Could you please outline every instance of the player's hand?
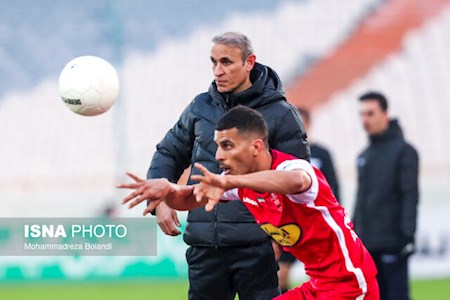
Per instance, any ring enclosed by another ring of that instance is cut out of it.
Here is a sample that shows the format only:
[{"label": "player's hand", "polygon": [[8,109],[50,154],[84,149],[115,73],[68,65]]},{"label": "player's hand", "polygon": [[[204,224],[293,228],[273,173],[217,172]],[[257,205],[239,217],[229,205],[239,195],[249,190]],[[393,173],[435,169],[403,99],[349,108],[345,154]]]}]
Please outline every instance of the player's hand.
[{"label": "player's hand", "polygon": [[198,163],[196,163],[195,166],[197,168],[201,171],[203,175],[193,175],[191,178],[200,182],[194,189],[194,195],[197,202],[206,202],[205,209],[208,212],[213,210],[215,206],[219,203],[220,199],[224,192],[224,188],[226,182],[222,176],[209,172],[205,167]]},{"label": "player's hand", "polygon": [[199,163],[195,163],[194,166],[204,175],[192,175],[191,178],[192,179],[208,185],[214,186],[222,189],[225,190],[226,186],[226,180],[225,176],[215,174],[211,172],[205,167]]},{"label": "player's hand", "polygon": [[181,224],[178,218],[176,210],[172,209],[164,202],[160,202],[155,211],[157,222],[161,230],[167,235],[172,236],[176,236],[181,233],[179,229],[177,229],[181,227]]},{"label": "player's hand", "polygon": [[202,183],[198,183],[200,184],[195,185],[194,191],[193,193],[197,202],[201,202],[205,204],[205,210],[208,212],[212,211],[214,208],[219,202],[221,197],[224,192],[224,190],[220,188]]},{"label": "player's hand", "polygon": [[135,182],[134,183],[122,184],[117,185],[118,188],[133,189],[135,190],[122,200],[122,204],[128,204],[128,208],[132,208],[142,202],[147,200],[150,201],[148,206],[144,213],[144,215],[149,211],[151,211],[170,193],[171,189],[171,184],[167,179],[163,178],[158,179],[144,180],[133,174],[127,172],[127,175],[132,178]]}]

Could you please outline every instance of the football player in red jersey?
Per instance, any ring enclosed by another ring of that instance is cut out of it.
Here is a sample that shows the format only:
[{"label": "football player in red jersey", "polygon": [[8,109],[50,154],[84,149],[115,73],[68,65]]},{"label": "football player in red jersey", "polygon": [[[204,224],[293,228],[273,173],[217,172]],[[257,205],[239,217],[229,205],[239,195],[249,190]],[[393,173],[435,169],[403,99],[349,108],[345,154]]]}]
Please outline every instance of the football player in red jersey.
[{"label": "football player in red jersey", "polygon": [[[293,289],[275,299],[279,300],[296,299],[357,299],[378,300],[379,296],[375,265],[367,250],[353,230],[353,226],[343,207],[339,205],[322,173],[308,162],[278,151],[269,149],[267,126],[261,114],[247,107],[237,106],[224,115],[216,125],[215,140],[218,146],[216,158],[224,172],[220,175],[211,173],[199,163],[195,165],[202,174],[192,176],[201,183],[194,186],[187,187],[174,184],[162,179],[144,181],[133,175],[129,175],[137,182],[130,184],[123,184],[118,187],[136,189],[122,201],[130,204],[130,208],[145,200],[152,200],[155,206],[163,199],[170,206],[180,211],[204,205],[206,210],[212,210],[219,201],[231,201],[241,199],[263,230],[288,252],[304,263],[306,273],[310,276],[310,280],[299,287]],[[152,204],[144,211],[144,215],[153,208]]]}]

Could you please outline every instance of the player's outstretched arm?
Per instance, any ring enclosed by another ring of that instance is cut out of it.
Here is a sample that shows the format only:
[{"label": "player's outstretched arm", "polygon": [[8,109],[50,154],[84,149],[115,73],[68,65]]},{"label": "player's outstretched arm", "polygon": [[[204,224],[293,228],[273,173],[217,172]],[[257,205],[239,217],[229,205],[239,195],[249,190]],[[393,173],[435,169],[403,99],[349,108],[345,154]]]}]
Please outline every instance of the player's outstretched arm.
[{"label": "player's outstretched arm", "polygon": [[172,183],[164,178],[144,180],[131,173],[127,173],[134,181],[134,183],[121,184],[117,185],[118,188],[131,189],[135,190],[122,200],[122,204],[128,204],[128,208],[132,208],[140,203],[144,201],[148,201],[148,206],[144,211],[144,215],[154,210],[154,209],[161,201],[165,201],[167,205],[177,210],[190,210],[204,205],[207,201],[201,202],[203,201],[197,202],[193,194],[194,186],[183,186]]},{"label": "player's outstretched arm", "polygon": [[[210,172],[204,167],[198,163],[194,165],[201,171],[203,175],[198,175],[192,176],[192,179],[200,181],[202,184],[219,188],[225,191],[236,188],[248,188],[260,192],[264,192],[280,194],[297,194],[308,190],[312,183],[312,179],[305,170],[299,169],[287,171],[272,170],[268,170],[245,174],[243,175],[231,175],[221,176]],[[215,198],[211,195],[206,195],[207,198]],[[210,191],[212,194],[213,190]],[[218,191],[213,192],[218,193]]]}]

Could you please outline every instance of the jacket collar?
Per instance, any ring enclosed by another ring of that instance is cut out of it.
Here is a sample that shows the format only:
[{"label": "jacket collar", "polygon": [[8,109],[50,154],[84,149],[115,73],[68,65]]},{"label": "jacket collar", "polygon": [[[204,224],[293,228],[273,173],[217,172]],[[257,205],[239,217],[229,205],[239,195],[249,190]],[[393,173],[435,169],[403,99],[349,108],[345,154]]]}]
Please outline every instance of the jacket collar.
[{"label": "jacket collar", "polygon": [[397,119],[391,119],[389,122],[388,128],[383,133],[375,135],[370,135],[369,138],[371,143],[375,143],[392,139],[401,138],[403,139],[403,133],[401,128]]},{"label": "jacket collar", "polygon": [[254,107],[262,103],[267,103],[284,98],[281,82],[277,74],[273,70],[268,67],[258,63],[256,63],[250,74],[250,79],[252,83],[252,86],[242,92],[235,94],[218,92],[216,84],[214,81],[210,84],[209,93],[214,101],[221,105],[225,103],[228,108],[231,108],[239,104],[245,105],[250,107]]}]

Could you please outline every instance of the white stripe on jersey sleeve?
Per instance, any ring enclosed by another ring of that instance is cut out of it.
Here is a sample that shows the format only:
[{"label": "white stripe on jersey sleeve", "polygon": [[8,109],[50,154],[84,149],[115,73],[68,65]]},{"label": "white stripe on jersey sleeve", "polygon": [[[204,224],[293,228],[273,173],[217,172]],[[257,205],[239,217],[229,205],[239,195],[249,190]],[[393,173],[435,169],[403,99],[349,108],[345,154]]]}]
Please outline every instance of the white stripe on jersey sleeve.
[{"label": "white stripe on jersey sleeve", "polygon": [[[229,201],[240,200],[238,193],[238,189],[236,188],[229,190],[224,192],[220,199],[220,200],[225,201]],[[223,172],[219,175],[223,176],[226,176],[224,172]]]},{"label": "white stripe on jersey sleeve", "polygon": [[287,160],[283,162],[277,166],[276,170],[287,171],[297,170],[300,169],[306,171],[311,178],[312,179],[312,183],[309,189],[304,192],[296,194],[287,195],[288,198],[295,203],[306,204],[313,202],[317,198],[318,192],[318,180],[316,175],[312,166],[308,161],[301,159],[294,159],[292,160]]},{"label": "white stripe on jersey sleeve", "polygon": [[224,192],[220,199],[221,200],[225,201],[229,201],[240,200],[238,193],[238,189],[236,188],[229,190]]}]

